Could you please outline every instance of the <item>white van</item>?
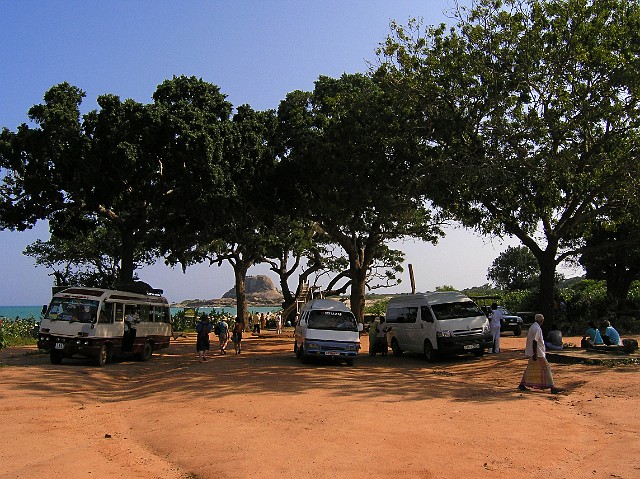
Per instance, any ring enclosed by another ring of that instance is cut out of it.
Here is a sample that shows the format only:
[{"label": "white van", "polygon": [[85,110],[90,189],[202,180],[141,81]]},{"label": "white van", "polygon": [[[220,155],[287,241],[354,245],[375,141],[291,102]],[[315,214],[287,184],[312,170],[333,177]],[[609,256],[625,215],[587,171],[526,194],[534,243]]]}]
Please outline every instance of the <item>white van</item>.
[{"label": "white van", "polygon": [[297,357],[303,362],[310,357],[325,357],[335,359],[344,359],[348,365],[352,365],[354,359],[357,355],[360,348],[360,339],[359,334],[362,329],[362,324],[358,323],[355,317],[346,305],[339,301],[324,299],[316,299],[304,304],[295,328],[295,338],[294,351]]},{"label": "white van", "polygon": [[483,312],[470,298],[459,292],[434,292],[430,293],[404,294],[390,299],[386,308],[387,339],[395,356],[400,356],[404,351],[422,353],[430,362],[439,355],[471,352],[477,356],[482,356],[487,348],[491,348],[492,340],[488,319]]},{"label": "white van", "polygon": [[142,294],[124,291],[84,287],[70,287],[55,294],[45,312],[39,328],[38,348],[49,351],[51,363],[60,364],[64,358],[69,358],[76,355],[94,359],[98,366],[103,366],[119,353],[132,353],[139,359],[145,361],[151,358],[153,351],[169,347],[171,333],[171,319],[169,303],[161,294],[161,290],[153,290],[151,294]]}]

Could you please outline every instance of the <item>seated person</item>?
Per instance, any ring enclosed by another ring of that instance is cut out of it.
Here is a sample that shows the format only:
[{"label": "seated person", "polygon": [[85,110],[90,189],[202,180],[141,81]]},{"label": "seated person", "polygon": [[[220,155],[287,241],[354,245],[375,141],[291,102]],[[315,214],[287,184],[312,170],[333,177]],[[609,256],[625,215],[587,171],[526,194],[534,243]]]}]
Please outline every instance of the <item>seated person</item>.
[{"label": "seated person", "polygon": [[586,340],[587,345],[603,345],[604,343],[600,331],[596,328],[595,323],[591,321],[583,337],[583,347]]},{"label": "seated person", "polygon": [[551,350],[563,350],[563,345],[562,332],[557,328],[555,324],[553,324],[551,330],[547,333],[547,337],[545,341],[545,345],[546,349]]},{"label": "seated person", "polygon": [[622,345],[619,333],[613,328],[608,320],[605,320],[602,325],[603,332],[601,337],[606,345]]}]

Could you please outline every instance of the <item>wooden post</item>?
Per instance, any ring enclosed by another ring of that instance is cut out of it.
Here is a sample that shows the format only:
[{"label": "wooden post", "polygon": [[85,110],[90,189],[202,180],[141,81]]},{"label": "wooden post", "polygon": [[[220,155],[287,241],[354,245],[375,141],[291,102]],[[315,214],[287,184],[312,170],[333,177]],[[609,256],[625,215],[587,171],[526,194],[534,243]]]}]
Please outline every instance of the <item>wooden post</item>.
[{"label": "wooden post", "polygon": [[411,290],[412,294],[415,294],[416,292],[415,282],[413,269],[412,264],[409,264],[408,266],[409,270],[411,286]]}]

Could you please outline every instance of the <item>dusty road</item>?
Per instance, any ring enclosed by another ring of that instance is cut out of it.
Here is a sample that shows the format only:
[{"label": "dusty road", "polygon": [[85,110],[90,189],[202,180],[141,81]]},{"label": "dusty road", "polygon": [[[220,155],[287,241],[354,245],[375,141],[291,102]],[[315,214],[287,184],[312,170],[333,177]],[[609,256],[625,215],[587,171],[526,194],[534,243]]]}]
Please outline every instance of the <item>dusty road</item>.
[{"label": "dusty road", "polygon": [[324,363],[301,364],[293,357],[291,337],[247,338],[243,355],[212,356],[206,363],[196,361],[194,337],[177,339],[163,354],[155,354],[150,362],[120,361],[101,369],[84,360],[67,360],[57,367],[31,347],[0,351],[0,416],[1,420],[0,479],[13,478],[312,478],[556,478],[640,478],[640,366],[613,367],[551,364],[557,383],[567,391],[557,397],[546,392],[519,392],[516,388],[526,363],[522,353],[525,339],[502,336],[503,353],[480,358],[460,357],[431,364],[419,356],[369,357],[367,337],[363,337],[363,350],[354,367]]}]

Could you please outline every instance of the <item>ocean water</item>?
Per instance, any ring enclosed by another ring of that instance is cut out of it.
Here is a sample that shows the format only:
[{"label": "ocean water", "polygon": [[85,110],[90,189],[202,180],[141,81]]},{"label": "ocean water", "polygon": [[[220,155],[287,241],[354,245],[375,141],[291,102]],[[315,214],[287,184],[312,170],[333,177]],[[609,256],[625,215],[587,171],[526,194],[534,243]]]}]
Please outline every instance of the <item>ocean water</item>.
[{"label": "ocean water", "polygon": [[[40,320],[42,305],[38,306],[0,306],[0,318],[9,320],[22,319],[28,319],[32,317],[37,320]],[[223,312],[234,316],[237,312],[236,307],[226,307],[224,308],[198,308],[198,313],[211,313],[212,311]],[[273,307],[250,307],[248,308],[251,313],[266,313],[278,311],[281,308]],[[171,307],[171,313],[172,317],[184,308],[175,308]]]}]

